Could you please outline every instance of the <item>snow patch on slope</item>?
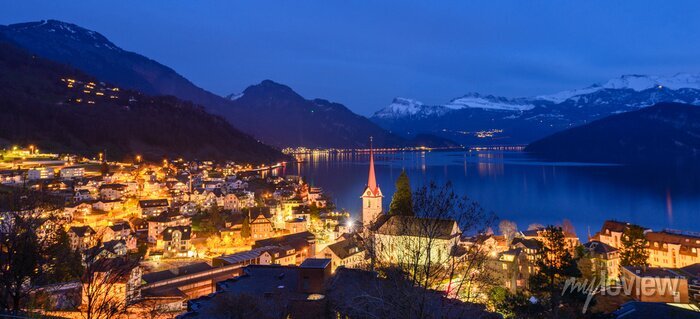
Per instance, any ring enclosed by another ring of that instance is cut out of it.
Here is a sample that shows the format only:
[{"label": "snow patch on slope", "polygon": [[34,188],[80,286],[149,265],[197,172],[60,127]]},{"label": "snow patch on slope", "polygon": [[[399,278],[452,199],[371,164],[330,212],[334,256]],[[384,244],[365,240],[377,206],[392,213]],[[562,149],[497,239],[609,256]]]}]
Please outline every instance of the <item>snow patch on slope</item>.
[{"label": "snow patch on slope", "polygon": [[530,110],[536,106],[522,99],[510,99],[503,97],[497,97],[490,95],[481,95],[477,93],[470,93],[460,98],[454,99],[444,106],[451,109],[474,108],[497,110],[520,111]]},{"label": "snow patch on slope", "polygon": [[238,99],[242,97],[243,97],[244,93],[240,93],[236,94],[237,93],[233,93],[226,96],[224,97],[227,99],[233,101]]}]

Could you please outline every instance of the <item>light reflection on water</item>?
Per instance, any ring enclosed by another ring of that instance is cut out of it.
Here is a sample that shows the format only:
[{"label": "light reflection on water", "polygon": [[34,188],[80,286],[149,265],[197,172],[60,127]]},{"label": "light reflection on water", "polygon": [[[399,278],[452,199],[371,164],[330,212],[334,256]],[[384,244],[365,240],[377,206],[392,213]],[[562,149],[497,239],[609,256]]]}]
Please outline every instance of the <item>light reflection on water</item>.
[{"label": "light reflection on water", "polygon": [[[522,152],[494,151],[466,151],[462,152],[400,152],[375,154],[377,178],[385,197],[384,206],[388,208],[394,189],[394,181],[402,170],[406,170],[414,187],[428,183],[432,180],[441,183],[451,181],[458,192],[478,201],[488,210],[492,210],[501,218],[515,221],[523,230],[531,223],[556,223],[565,218],[572,220],[580,236],[586,238],[589,226],[592,233],[598,230],[605,219],[616,219],[639,223],[652,228],[676,228],[695,231],[700,230],[700,220],[696,218],[700,203],[700,182],[683,174],[669,174],[661,176],[645,176],[649,172],[630,171],[624,167],[612,165],[594,165],[582,163],[551,163],[535,161]],[[320,186],[333,197],[338,207],[347,209],[357,217],[361,207],[359,197],[367,180],[368,153],[315,153],[298,157],[304,162],[287,164],[286,173],[303,176],[314,186]]]}]

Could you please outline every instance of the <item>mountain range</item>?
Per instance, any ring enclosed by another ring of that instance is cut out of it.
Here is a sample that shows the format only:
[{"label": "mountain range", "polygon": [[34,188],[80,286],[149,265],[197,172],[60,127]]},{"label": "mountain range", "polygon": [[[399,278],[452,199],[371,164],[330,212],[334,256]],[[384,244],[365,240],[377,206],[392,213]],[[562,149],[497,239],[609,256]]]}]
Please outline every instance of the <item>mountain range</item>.
[{"label": "mountain range", "polygon": [[660,103],[653,106],[634,111],[617,114],[580,126],[559,132],[532,143],[525,148],[526,151],[548,160],[565,161],[611,163],[634,165],[658,165],[662,167],[695,166],[700,158],[700,108],[693,105],[674,103]]},{"label": "mountain range", "polygon": [[404,98],[397,98],[388,106],[376,112],[371,118],[376,123],[396,134],[406,137],[422,133],[434,134],[466,144],[525,144],[561,130],[584,124],[609,115],[636,110],[662,102],[674,102],[690,104],[700,104],[700,74],[677,74],[668,77],[641,75],[626,75],[584,88],[534,97],[510,98],[474,93],[470,93],[440,105],[427,105],[415,100]]},{"label": "mountain range", "polygon": [[[341,104],[321,99],[305,99],[288,87],[268,80],[249,87],[241,94],[222,97],[200,88],[170,68],[139,54],[122,49],[97,32],[69,23],[53,20],[8,25],[0,27],[0,33],[21,47],[39,56],[80,69],[86,73],[119,86],[154,95],[171,95],[204,106],[206,110],[224,117],[235,127],[252,135],[262,142],[278,147],[367,147],[371,135],[378,146],[407,146],[414,142],[388,132],[368,119],[354,113]],[[445,143],[442,139],[432,138],[440,143]]]},{"label": "mountain range", "polygon": [[86,74],[74,68],[41,58],[16,46],[9,40],[0,35],[0,144],[33,144],[53,152],[67,152],[91,156],[104,151],[110,159],[133,159],[137,154],[151,160],[178,157],[235,161],[249,163],[267,163],[286,158],[281,152],[259,142],[234,128],[222,118],[208,113],[201,107],[171,96],[151,96],[135,90],[124,89]]},{"label": "mountain range", "polygon": [[169,95],[203,106],[205,111],[221,116],[236,128],[255,137],[259,141],[279,148],[296,146],[349,148],[366,147],[371,135],[377,146],[511,145],[529,143],[554,133],[611,115],[635,110],[662,102],[675,102],[700,105],[700,74],[678,74],[666,77],[647,75],[627,75],[587,87],[547,95],[513,98],[477,93],[469,93],[437,105],[428,105],[408,98],[397,98],[388,106],[378,111],[369,119],[354,113],[342,104],[323,99],[310,99],[301,96],[288,86],[267,79],[240,92],[223,97],[200,88],[172,69],[139,54],[122,49],[97,32],[72,24],[54,20],[0,26],[0,33],[10,41],[35,55],[76,68],[102,81],[149,95]]}]

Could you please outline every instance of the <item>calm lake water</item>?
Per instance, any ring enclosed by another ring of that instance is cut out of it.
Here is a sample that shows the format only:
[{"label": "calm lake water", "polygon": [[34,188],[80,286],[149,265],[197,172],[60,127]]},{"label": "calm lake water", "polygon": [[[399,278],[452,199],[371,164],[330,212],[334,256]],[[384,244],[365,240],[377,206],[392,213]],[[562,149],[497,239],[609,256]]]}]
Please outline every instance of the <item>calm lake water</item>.
[{"label": "calm lake water", "polygon": [[[669,228],[700,232],[700,177],[681,171],[661,173],[654,169],[632,169],[621,166],[578,163],[555,163],[538,161],[521,152],[513,151],[460,151],[456,152],[400,152],[375,154],[376,170],[378,182],[385,196],[384,207],[388,208],[394,189],[394,182],[402,170],[406,170],[414,188],[434,180],[439,183],[451,181],[456,191],[477,201],[487,210],[492,211],[500,218],[515,221],[522,231],[531,223],[550,224],[561,222],[565,218],[571,220],[582,239],[598,231],[606,219],[624,220],[656,229]],[[360,196],[367,182],[368,166],[368,154],[358,153],[302,155],[303,162],[288,165],[285,173],[304,176],[311,185],[322,187],[327,194],[332,196],[338,208],[345,208],[357,217],[361,209]]]}]

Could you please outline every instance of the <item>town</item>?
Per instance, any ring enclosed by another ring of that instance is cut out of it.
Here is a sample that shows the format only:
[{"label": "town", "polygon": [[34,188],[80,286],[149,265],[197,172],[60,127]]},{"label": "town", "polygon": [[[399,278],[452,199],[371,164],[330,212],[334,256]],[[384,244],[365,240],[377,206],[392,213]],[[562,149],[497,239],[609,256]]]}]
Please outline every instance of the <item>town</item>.
[{"label": "town", "polygon": [[[130,162],[109,161],[105,152],[91,157],[43,153],[34,145],[3,150],[0,157],[0,182],[7,206],[0,218],[0,252],[7,265],[2,274],[3,289],[18,288],[16,293],[5,293],[6,309],[63,317],[108,318],[146,315],[152,318],[229,318],[227,311],[237,311],[240,317],[280,318],[361,317],[371,316],[410,317],[413,312],[440,314],[439,318],[527,318],[545,312],[581,313],[580,303],[557,298],[566,280],[573,278],[601,283],[597,291],[590,291],[599,303],[587,311],[620,314],[660,307],[695,312],[700,298],[700,234],[673,230],[654,230],[622,221],[607,220],[597,233],[582,241],[567,220],[556,226],[534,225],[522,230],[514,223],[488,216],[477,209],[463,209],[459,198],[449,193],[449,186],[432,185],[414,191],[403,173],[389,207],[377,182],[372,147],[367,183],[357,190],[362,212],[338,211],[319,185],[309,185],[302,176],[285,175],[286,162],[254,167],[246,164],[164,159],[160,162],[147,162],[137,154]],[[23,236],[30,232],[38,245],[52,245],[46,255],[59,250],[65,262],[35,261],[28,270],[12,269],[26,266],[20,256],[31,253]],[[59,265],[69,267],[61,277],[38,281],[39,274],[53,272]],[[637,287],[626,297],[600,291],[626,285]],[[19,286],[6,281],[24,270]],[[649,279],[657,284],[653,287],[638,288]],[[357,295],[368,295],[365,299],[348,298]]]}]

